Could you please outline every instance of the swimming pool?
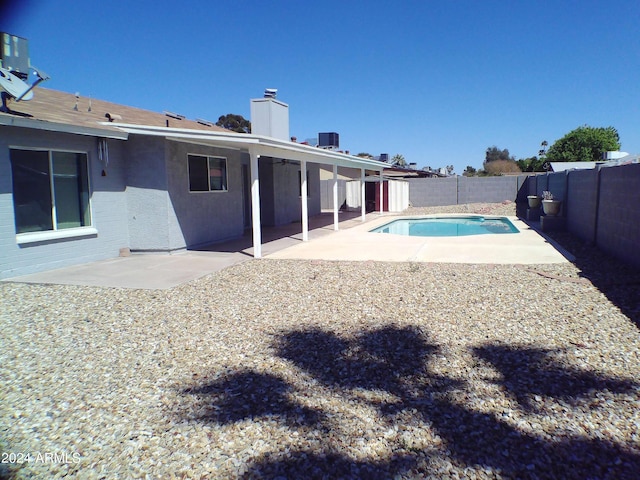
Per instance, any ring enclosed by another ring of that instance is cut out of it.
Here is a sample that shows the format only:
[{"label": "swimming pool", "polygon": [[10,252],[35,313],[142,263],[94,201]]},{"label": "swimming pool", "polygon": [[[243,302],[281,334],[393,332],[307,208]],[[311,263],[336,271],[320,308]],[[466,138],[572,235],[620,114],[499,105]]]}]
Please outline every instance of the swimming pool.
[{"label": "swimming pool", "polygon": [[505,217],[495,217],[473,216],[468,217],[454,216],[444,217],[438,217],[398,219],[376,228],[370,231],[376,233],[385,233],[409,236],[441,237],[452,236],[463,236],[489,234],[504,234],[519,233],[518,229]]}]

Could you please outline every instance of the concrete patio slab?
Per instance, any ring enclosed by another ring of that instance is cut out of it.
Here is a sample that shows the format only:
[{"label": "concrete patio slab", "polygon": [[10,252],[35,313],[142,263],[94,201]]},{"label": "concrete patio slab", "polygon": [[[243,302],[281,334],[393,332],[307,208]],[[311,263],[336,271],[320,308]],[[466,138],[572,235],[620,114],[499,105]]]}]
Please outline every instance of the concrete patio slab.
[{"label": "concrete patio slab", "polygon": [[573,256],[516,217],[508,217],[518,229],[520,233],[510,234],[492,234],[458,237],[414,237],[382,233],[373,233],[369,231],[402,216],[379,216],[378,218],[350,229],[337,232],[312,242],[296,245],[269,255],[269,258],[292,259],[396,261],[401,262],[411,261],[449,263],[533,264],[560,263],[574,260]]},{"label": "concrete patio slab", "polygon": [[[301,227],[299,223],[263,230],[263,256],[272,259],[290,259],[364,261],[369,260],[399,262],[415,261],[424,262],[515,264],[561,263],[573,260],[572,256],[560,247],[516,217],[508,217],[521,233],[505,235],[490,234],[465,237],[413,237],[369,232],[375,228],[402,216],[372,213],[362,222],[358,214],[340,213],[340,231],[333,231],[333,214],[323,214],[310,219],[309,242],[302,242]],[[147,289],[164,289],[171,288],[239,263],[252,259],[253,252],[251,236],[247,235],[239,239],[174,254],[136,254],[7,279],[2,281],[16,282]]]}]

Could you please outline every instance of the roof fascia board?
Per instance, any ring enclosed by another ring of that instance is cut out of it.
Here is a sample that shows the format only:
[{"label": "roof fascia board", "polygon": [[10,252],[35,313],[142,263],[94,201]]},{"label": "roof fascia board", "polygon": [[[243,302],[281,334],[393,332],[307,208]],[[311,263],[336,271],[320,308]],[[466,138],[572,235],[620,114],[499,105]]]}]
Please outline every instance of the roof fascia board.
[{"label": "roof fascia board", "polygon": [[126,140],[129,133],[117,130],[81,126],[19,117],[0,115],[0,125],[32,129],[89,136],[121,140]]}]

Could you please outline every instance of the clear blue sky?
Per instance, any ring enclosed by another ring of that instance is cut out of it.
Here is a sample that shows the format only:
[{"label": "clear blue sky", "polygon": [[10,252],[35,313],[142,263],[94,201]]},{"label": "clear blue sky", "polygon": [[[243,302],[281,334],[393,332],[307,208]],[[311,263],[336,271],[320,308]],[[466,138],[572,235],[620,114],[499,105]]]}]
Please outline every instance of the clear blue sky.
[{"label": "clear blue sky", "polygon": [[338,131],[342,148],[357,152],[400,154],[420,167],[454,165],[458,174],[468,165],[481,168],[487,146],[506,148],[519,159],[537,154],[542,139],[552,143],[580,125],[617,127],[624,151],[640,153],[640,4],[639,0],[521,1],[376,1],[248,1],[46,0],[10,0],[0,16],[1,30],[29,39],[31,63],[51,75],[46,87],[157,111],[165,110],[215,121],[222,114],[237,113],[249,118],[249,98],[261,98],[264,88],[279,88],[278,99],[290,104],[290,132],[300,139],[315,137],[319,131]]}]

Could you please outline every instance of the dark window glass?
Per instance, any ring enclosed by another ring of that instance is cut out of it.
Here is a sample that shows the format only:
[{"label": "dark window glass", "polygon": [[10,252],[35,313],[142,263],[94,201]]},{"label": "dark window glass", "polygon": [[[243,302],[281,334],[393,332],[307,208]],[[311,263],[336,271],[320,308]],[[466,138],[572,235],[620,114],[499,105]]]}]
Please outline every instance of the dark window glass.
[{"label": "dark window glass", "polygon": [[49,165],[49,152],[39,151],[11,150],[10,155],[11,160],[14,210],[15,214],[16,233],[20,233],[53,230],[52,198]]},{"label": "dark window glass", "polygon": [[209,191],[208,178],[208,166],[207,157],[190,155],[188,157],[189,181],[189,187],[190,191]]}]

